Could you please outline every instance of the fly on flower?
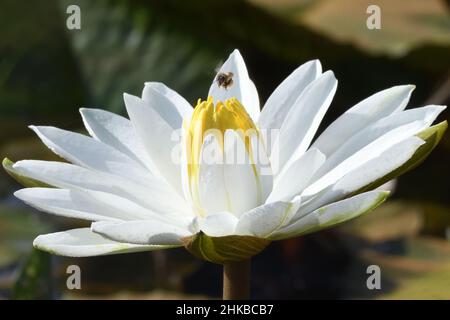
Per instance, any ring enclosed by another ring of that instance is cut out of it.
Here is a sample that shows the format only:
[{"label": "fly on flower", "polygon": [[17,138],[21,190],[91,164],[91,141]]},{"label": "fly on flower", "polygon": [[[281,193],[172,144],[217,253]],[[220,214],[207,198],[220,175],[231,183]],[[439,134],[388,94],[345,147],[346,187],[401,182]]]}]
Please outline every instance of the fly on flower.
[{"label": "fly on flower", "polygon": [[[375,188],[421,163],[438,143],[447,126],[446,122],[431,126],[445,106],[432,105],[405,110],[414,86],[410,85],[395,86],[374,94],[349,109],[317,136],[316,132],[331,103],[337,87],[337,81],[332,71],[323,72],[319,60],[309,61],[294,70],[275,90],[261,109],[256,87],[250,78],[241,54],[236,49],[219,70],[209,89],[194,108],[180,95],[163,84],[155,82],[146,83],[141,97],[125,94],[124,98],[129,119],[100,109],[80,109],[89,136],[47,126],[31,126],[43,143],[70,163],[33,160],[23,160],[13,164],[4,161],[5,169],[28,187],[15,192],[15,196],[39,210],[57,215],[91,221],[91,227],[76,229],[38,236],[33,243],[35,247],[60,255],[73,256],[91,256],[172,248],[183,246],[196,256],[212,262],[224,264],[247,259],[263,250],[270,242],[299,236],[331,227],[370,211],[381,204],[389,193]],[[181,131],[181,139],[175,141],[171,138],[174,131]],[[243,162],[236,161],[235,152],[242,154]],[[181,150],[177,159],[173,159],[175,147]],[[273,140],[268,132],[277,132],[277,138]]]},{"label": "fly on flower", "polygon": [[222,87],[226,89],[232,86],[233,84],[233,75],[235,75],[231,72],[220,72],[222,73],[218,73],[216,77],[217,81],[219,87]]}]

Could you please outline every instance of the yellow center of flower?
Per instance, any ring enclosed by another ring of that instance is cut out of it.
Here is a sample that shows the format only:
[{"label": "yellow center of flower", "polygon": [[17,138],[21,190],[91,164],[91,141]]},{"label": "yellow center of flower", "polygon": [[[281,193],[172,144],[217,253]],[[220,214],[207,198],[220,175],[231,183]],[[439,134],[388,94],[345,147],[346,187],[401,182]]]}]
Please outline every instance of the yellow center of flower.
[{"label": "yellow center of flower", "polygon": [[[224,142],[225,132],[228,130],[236,131],[243,140],[247,152],[253,164],[251,147],[251,138],[249,133],[259,134],[257,129],[254,123],[240,102],[235,98],[229,98],[223,102],[219,100],[215,105],[212,97],[208,97],[206,101],[199,99],[192,116],[189,124],[184,124],[186,135],[186,150],[188,178],[191,195],[200,215],[206,215],[201,205],[198,192],[199,174],[202,152],[205,137],[210,134],[214,135],[217,140],[220,149],[223,155],[224,149]],[[254,169],[255,177],[258,177],[255,166],[253,165]]]}]

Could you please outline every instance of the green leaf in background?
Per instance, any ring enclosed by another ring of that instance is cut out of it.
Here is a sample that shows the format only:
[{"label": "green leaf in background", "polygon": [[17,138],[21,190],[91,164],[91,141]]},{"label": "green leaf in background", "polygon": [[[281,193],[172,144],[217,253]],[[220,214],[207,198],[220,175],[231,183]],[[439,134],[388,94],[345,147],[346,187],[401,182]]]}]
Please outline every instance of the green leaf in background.
[{"label": "green leaf in background", "polygon": [[[214,69],[222,58],[206,40],[184,30],[177,29],[170,23],[162,19],[162,14],[154,3],[145,1],[112,1],[62,0],[58,2],[64,15],[68,5],[75,4],[80,6],[83,15],[81,32],[68,32],[68,38],[72,43],[73,51],[85,80],[89,96],[88,107],[98,107],[118,113],[125,112],[122,91],[139,96],[146,81],[162,82],[181,93],[192,103],[207,94],[207,89],[214,76]],[[179,6],[183,7],[193,5],[179,2]]]},{"label": "green leaf in background", "polygon": [[[2,137],[11,137],[5,127],[14,127],[16,120],[23,121],[24,117],[30,121],[60,117],[68,118],[66,114],[75,113],[77,108],[84,103],[85,93],[81,77],[67,37],[65,25],[65,16],[58,9],[58,0],[41,1],[37,0],[21,1],[3,0],[0,15],[0,20],[3,26],[0,37],[0,111],[2,115],[0,119]],[[24,126],[22,131],[18,130],[23,136],[27,130]]]},{"label": "green leaf in background", "polygon": [[269,245],[271,241],[270,240],[249,236],[235,236],[211,237],[201,232],[193,236],[189,237],[184,240],[184,245],[187,250],[195,256],[202,259],[215,263],[221,264],[245,260],[259,253]]},{"label": "green leaf in background", "polygon": [[13,288],[11,298],[14,299],[24,300],[33,299],[52,299],[51,272],[51,258],[49,254],[36,249],[33,249],[20,273],[19,277]]},{"label": "green leaf in background", "polygon": [[[448,8],[443,0],[399,0],[395,1],[381,0],[377,1],[363,0],[356,1],[352,0],[327,0],[323,1],[299,0],[272,1],[267,0],[251,0],[251,2],[281,16],[289,19],[294,23],[302,24],[327,36],[338,41],[350,43],[368,52],[396,56],[403,55],[414,48],[430,42],[445,45],[450,44],[448,33],[450,18],[448,14]],[[366,19],[370,16],[366,12],[367,8],[373,4],[379,5],[381,13],[381,30],[371,30],[366,27]]]},{"label": "green leaf in background", "polygon": [[[51,232],[50,226],[45,222],[39,219],[39,216],[30,212],[28,208],[18,208],[15,206],[10,204],[0,203],[0,268],[10,265],[22,258],[24,255],[28,255],[32,246],[33,239],[39,234]],[[2,288],[2,283],[0,280],[0,291]]]},{"label": "green leaf in background", "polygon": [[20,174],[13,168],[14,162],[13,162],[7,158],[4,158],[2,162],[3,167],[8,174],[12,177],[18,182],[26,187],[52,187],[49,185],[44,183],[24,176]]},{"label": "green leaf in background", "polygon": [[[17,212],[17,209],[2,205],[0,208],[0,216],[2,223],[0,226],[0,267],[14,262],[21,258],[26,251],[28,257],[25,264],[21,270],[18,278],[13,287],[11,297],[13,299],[51,299],[50,280],[50,259],[48,254],[35,249],[31,249],[31,253],[28,254],[31,246],[31,242],[35,235],[42,232],[48,232],[47,226],[36,220],[36,216],[28,214],[28,212]],[[20,183],[27,187],[51,187],[43,183],[18,174],[13,167],[14,163],[6,157],[2,162],[3,167],[7,173]]]}]

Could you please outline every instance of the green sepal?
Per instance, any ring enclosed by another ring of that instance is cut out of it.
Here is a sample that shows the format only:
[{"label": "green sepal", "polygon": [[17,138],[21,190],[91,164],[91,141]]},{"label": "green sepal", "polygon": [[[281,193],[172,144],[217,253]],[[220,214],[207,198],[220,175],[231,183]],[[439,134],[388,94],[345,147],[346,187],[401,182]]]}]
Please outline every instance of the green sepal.
[{"label": "green sepal", "polygon": [[200,232],[190,237],[184,238],[183,243],[186,249],[195,256],[213,263],[222,264],[233,262],[246,260],[259,253],[269,245],[271,241],[267,239],[250,236],[244,236],[234,235],[219,237],[211,237],[202,232]]},{"label": "green sepal", "polygon": [[21,184],[26,187],[52,187],[52,186],[34,179],[29,178],[19,173],[13,168],[14,162],[13,162],[7,158],[4,158],[2,162],[3,167],[8,174]]},{"label": "green sepal", "polygon": [[425,141],[425,143],[419,147],[411,158],[400,167],[379,179],[350,194],[348,197],[374,189],[395,178],[413,169],[423,162],[437,145],[442,138],[448,126],[447,121],[444,121],[430,127],[416,135],[418,137]]}]

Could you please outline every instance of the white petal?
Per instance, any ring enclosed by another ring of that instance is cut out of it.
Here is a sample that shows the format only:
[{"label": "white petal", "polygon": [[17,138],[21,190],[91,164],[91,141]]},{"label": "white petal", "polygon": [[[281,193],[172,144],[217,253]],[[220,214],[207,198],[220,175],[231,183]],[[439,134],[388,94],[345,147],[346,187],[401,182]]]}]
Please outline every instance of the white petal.
[{"label": "white petal", "polygon": [[100,191],[114,194],[138,203],[143,206],[158,212],[181,212],[188,214],[186,202],[180,197],[163,181],[154,181],[150,186],[150,180],[147,186],[140,185],[118,176],[114,176],[84,168],[68,163],[47,161],[31,160],[25,160],[14,163],[13,168],[23,175],[58,188]]},{"label": "white petal", "polygon": [[[14,195],[31,206],[39,210],[62,216],[93,221],[108,220],[130,220],[154,218],[175,220],[175,218],[163,217],[143,208],[132,202],[123,198],[103,192],[95,191],[82,191],[51,188],[25,188],[15,192]],[[180,217],[180,223],[182,222]]]},{"label": "white petal", "polygon": [[128,212],[121,212],[114,208],[110,208],[103,204],[96,201],[95,198],[91,197],[86,193],[64,189],[46,188],[27,188],[16,191],[14,194],[15,196],[29,205],[39,210],[62,216],[95,221],[98,220],[111,220],[132,219]]},{"label": "white petal", "polygon": [[413,156],[415,152],[425,141],[417,137],[413,136],[398,143],[388,149],[379,155],[364,163],[362,163],[354,169],[350,171],[334,184],[327,188],[316,197],[301,207],[293,219],[303,216],[319,207],[331,202],[341,199],[367,185],[374,182],[400,167],[405,163]]},{"label": "white petal", "polygon": [[325,156],[317,149],[314,148],[309,150],[305,153],[293,159],[291,163],[286,165],[281,173],[277,177],[275,181],[274,187],[272,192],[266,201],[268,203],[280,200],[289,201],[295,196],[300,194],[307,186],[316,171],[325,161]]},{"label": "white petal", "polygon": [[138,244],[167,245],[178,245],[182,244],[182,238],[193,235],[188,230],[173,225],[151,220],[146,220],[144,221],[110,222],[104,221],[94,222],[91,226],[91,230],[108,238],[117,241]]},{"label": "white petal", "polygon": [[[361,149],[352,150],[352,144],[345,145],[335,153],[325,163],[316,173],[312,184],[306,188],[303,194],[305,196],[310,196],[317,193],[336,182],[340,178],[360,165],[378,156],[393,145],[413,135],[418,132],[425,126],[424,122],[417,121],[400,127],[390,131]],[[348,154],[347,159],[343,154]]]},{"label": "white petal", "polygon": [[175,91],[171,89],[162,83],[158,82],[146,82],[142,94],[142,99],[145,101],[149,101],[155,98],[154,90],[155,91],[167,98],[177,110],[181,117],[182,118],[191,116],[193,111],[191,104]]},{"label": "white petal", "polygon": [[195,207],[194,202],[191,191],[191,184],[189,174],[189,166],[188,164],[190,156],[191,151],[187,149],[189,136],[188,130],[189,126],[189,119],[185,118],[183,126],[181,130],[181,155],[180,168],[181,184],[184,197],[185,200],[192,209],[191,211],[196,211]]},{"label": "white petal", "polygon": [[51,150],[65,159],[75,164],[103,172],[124,177],[145,185],[147,179],[151,179],[151,175],[139,164],[122,153],[103,143],[87,136],[80,134],[52,127],[29,126]]},{"label": "white petal", "polygon": [[212,96],[215,102],[219,101],[223,101],[233,97],[237,98],[242,104],[255,123],[257,122],[260,112],[260,108],[258,94],[255,86],[249,77],[245,63],[239,51],[236,48],[221,67],[218,73],[224,73],[233,72],[233,83],[229,88],[219,87],[218,83],[215,78],[209,90],[208,96]]},{"label": "white petal", "polygon": [[240,235],[249,235],[264,238],[268,236],[283,225],[289,219],[292,212],[297,210],[299,203],[292,203],[279,201],[263,205],[253,209],[242,215],[236,227],[235,234]]},{"label": "white petal", "polygon": [[201,231],[202,231],[207,235],[213,237],[218,237],[227,236],[233,234],[238,220],[232,213],[226,212],[220,212],[215,214],[209,215],[204,218],[198,218],[197,222],[199,226]]},{"label": "white petal", "polygon": [[284,121],[288,113],[294,105],[295,102],[305,88],[321,74],[322,69],[319,60],[312,60],[301,65],[286,78],[274,91],[268,99],[263,108],[259,120],[259,128],[268,130],[273,129],[279,129]]},{"label": "white petal", "polygon": [[86,128],[91,136],[125,154],[132,159],[146,167],[152,169],[150,160],[143,147],[139,142],[135,133],[135,131],[130,121],[123,117],[107,111],[99,109],[95,109],[81,108],[80,111]]},{"label": "white petal", "polygon": [[429,106],[421,108],[413,109],[391,115],[376,122],[352,137],[327,159],[325,163],[315,174],[315,186],[309,188],[308,192],[317,192],[341,177],[347,172],[376,156],[393,145],[409,137],[414,135],[430,126],[439,113],[445,108],[441,106]]},{"label": "white petal", "polygon": [[164,96],[155,91],[152,91],[152,99],[147,101],[141,99],[132,95],[124,94],[124,99],[128,113],[136,131],[147,151],[154,165],[167,180],[173,188],[182,195],[180,171],[180,163],[181,158],[177,158],[176,151],[180,143],[178,134],[182,124],[182,119],[175,106]]},{"label": "white petal", "polygon": [[224,173],[223,154],[216,136],[212,134],[208,134],[204,139],[201,151],[201,156],[198,171],[198,196],[203,210],[210,214],[220,212],[226,210],[230,210],[224,179]]},{"label": "white petal", "polygon": [[273,240],[279,240],[299,236],[308,233],[314,232],[346,221],[352,219],[373,209],[382,203],[390,193],[386,191],[370,191],[341,201],[330,204],[316,210],[283,228],[274,233],[270,238]]},{"label": "white petal", "polygon": [[243,213],[263,203],[262,194],[262,187],[258,180],[255,165],[251,162],[242,137],[235,131],[230,130],[225,131],[224,144],[225,153],[224,176],[225,186],[229,202],[231,207],[229,211],[239,216]]},{"label": "white petal", "polygon": [[317,129],[331,102],[337,87],[337,81],[334,75],[331,71],[327,71],[314,81],[306,88],[295,102],[281,127],[279,137],[279,148],[272,146],[271,159],[272,163],[278,163],[278,167],[282,168],[292,156],[296,154],[300,155],[306,151]]},{"label": "white petal", "polygon": [[260,191],[261,195],[259,196],[260,202],[264,202],[272,191],[273,187],[273,180],[274,178],[272,169],[273,169],[262,137],[258,134],[255,134],[249,131],[249,136],[251,147],[250,151],[251,159],[251,163],[254,163],[254,169],[256,173],[257,185],[261,188]]},{"label": "white petal", "polygon": [[330,125],[317,139],[312,146],[317,148],[323,152],[327,157],[350,138],[370,124],[389,115],[403,110],[406,106],[409,100],[411,94],[415,87],[411,85],[402,85],[393,87],[379,92],[363,100],[347,111]]},{"label": "white petal", "polygon": [[[222,150],[217,137],[213,134],[209,134],[205,137],[201,151],[200,163],[198,169],[198,196],[196,193],[196,187],[192,188],[194,203],[196,198],[201,205],[202,210],[209,214],[224,211],[232,212],[238,215],[264,202],[272,188],[272,177],[270,168],[270,164],[264,150],[259,150],[263,147],[257,143],[258,138],[255,134],[249,137],[252,148],[249,155],[242,138],[236,131],[226,130],[224,140],[224,151]],[[267,163],[266,167],[262,165],[261,158],[265,157]],[[257,155],[260,151],[264,155]]]},{"label": "white petal", "polygon": [[34,247],[44,251],[59,255],[71,257],[86,257],[135,252],[158,250],[161,249],[170,248],[173,246],[139,245],[116,242],[105,238],[98,234],[94,233],[88,228],[82,228],[42,235],[38,236],[33,243]]}]

